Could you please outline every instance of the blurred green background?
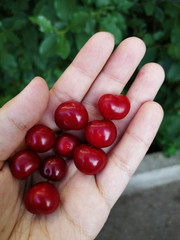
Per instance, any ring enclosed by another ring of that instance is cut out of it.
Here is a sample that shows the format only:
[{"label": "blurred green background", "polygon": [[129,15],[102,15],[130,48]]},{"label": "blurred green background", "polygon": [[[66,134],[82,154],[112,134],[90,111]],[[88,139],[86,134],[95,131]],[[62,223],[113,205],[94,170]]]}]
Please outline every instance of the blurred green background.
[{"label": "blurred green background", "polygon": [[17,94],[20,90],[24,88],[33,77],[37,75],[42,76],[47,82],[50,88],[74,58],[78,51],[91,36],[98,31],[108,31],[114,34],[116,45],[123,39],[133,35],[141,38],[145,41],[147,48],[147,52],[139,67],[148,62],[154,61],[161,64],[165,70],[166,74],[166,79],[156,99],[163,107],[165,112],[165,117],[158,134],[154,142],[151,147],[150,151],[157,151],[161,150],[167,155],[174,155],[180,148],[180,1],[167,1],[160,0],[156,1],[126,0],[50,0],[41,0],[37,1],[21,0],[16,1],[12,0],[1,0],[0,5],[0,106]]}]

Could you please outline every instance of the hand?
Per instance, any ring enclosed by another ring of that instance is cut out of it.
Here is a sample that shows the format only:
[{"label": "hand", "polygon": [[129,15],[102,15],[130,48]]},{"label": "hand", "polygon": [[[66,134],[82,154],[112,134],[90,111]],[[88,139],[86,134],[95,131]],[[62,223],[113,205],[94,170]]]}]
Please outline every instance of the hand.
[{"label": "hand", "polygon": [[140,39],[133,37],[124,39],[111,56],[114,45],[112,34],[101,32],[96,34],[85,44],[72,63],[58,80],[50,91],[42,78],[37,77],[18,95],[0,109],[0,217],[0,239],[37,240],[81,240],[90,240],[96,237],[106,220],[111,209],[123,191],[134,172],[147,151],[160,125],[163,115],[162,107],[153,100],[164,79],[164,71],[157,63],[148,63],[142,67],[127,93],[131,103],[131,110],[125,119],[115,122],[118,129],[118,140],[115,146],[108,150],[108,164],[102,172],[95,176],[84,175],[78,171],[72,161],[68,167],[68,173],[65,179],[57,185],[60,195],[60,206],[55,212],[47,216],[34,215],[26,211],[23,202],[23,196],[29,185],[36,181],[35,177],[26,181],[15,180],[9,169],[7,160],[22,144],[27,130],[38,122],[43,123],[54,129],[57,129],[53,119],[53,114],[56,108],[61,102],[73,99],[83,102],[89,112],[90,120],[100,118],[97,108],[97,102],[100,96],[106,93],[119,94],[123,89],[137,67],[145,52],[145,45]]}]

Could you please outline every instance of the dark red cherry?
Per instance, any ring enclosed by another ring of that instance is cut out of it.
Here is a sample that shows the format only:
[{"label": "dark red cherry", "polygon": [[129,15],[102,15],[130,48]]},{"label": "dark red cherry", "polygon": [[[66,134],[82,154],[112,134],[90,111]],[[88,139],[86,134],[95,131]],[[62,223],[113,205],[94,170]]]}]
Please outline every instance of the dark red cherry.
[{"label": "dark red cherry", "polygon": [[89,144],[90,144],[98,148],[102,148],[110,146],[115,140],[117,135],[117,132],[116,127],[112,121],[108,120],[95,120],[88,123],[85,128],[85,137]]},{"label": "dark red cherry", "polygon": [[67,171],[67,166],[64,160],[61,158],[57,156],[52,156],[50,157],[49,157],[41,163],[40,172],[43,177],[49,180],[54,181],[58,181],[62,179],[65,175]]},{"label": "dark red cherry", "polygon": [[44,125],[38,124],[40,125],[36,125],[30,129],[27,133],[25,140],[28,147],[33,150],[40,153],[45,152],[49,150],[54,146],[55,140],[55,135],[53,131],[48,127]]},{"label": "dark red cherry", "polygon": [[55,146],[55,152],[62,156],[70,158],[72,158],[74,153],[75,148],[80,144],[80,142],[78,138],[70,134],[65,133],[61,135],[60,135],[57,140]]},{"label": "dark red cherry", "polygon": [[29,190],[26,194],[24,199],[24,203],[27,210],[32,213],[35,214],[49,214],[53,212],[57,209],[60,200],[58,191],[57,190],[51,183],[47,182],[42,182],[38,183],[31,188]]},{"label": "dark red cherry", "polygon": [[104,151],[100,149],[94,148],[84,144],[81,144],[83,145],[79,145],[75,150],[74,155],[74,162],[77,168],[83,173],[89,175],[94,175],[102,171],[104,168],[107,162],[107,157]]},{"label": "dark red cherry", "polygon": [[106,94],[102,96],[101,97],[98,102],[98,107],[100,112],[103,117],[108,119],[111,120],[116,120],[124,118],[128,113],[130,109],[130,103],[128,98],[124,95],[118,95]]},{"label": "dark red cherry", "polygon": [[35,171],[39,168],[40,164],[40,158],[35,152],[28,150],[24,150],[17,152],[12,158],[12,159],[10,163],[10,168],[12,173],[17,179],[21,179],[21,180],[26,178]]},{"label": "dark red cherry", "polygon": [[61,103],[56,110],[54,115],[55,121],[58,127],[63,130],[75,130],[82,129],[86,124],[88,120],[88,115],[87,111],[83,105],[82,104],[82,103],[75,101],[69,101]]}]

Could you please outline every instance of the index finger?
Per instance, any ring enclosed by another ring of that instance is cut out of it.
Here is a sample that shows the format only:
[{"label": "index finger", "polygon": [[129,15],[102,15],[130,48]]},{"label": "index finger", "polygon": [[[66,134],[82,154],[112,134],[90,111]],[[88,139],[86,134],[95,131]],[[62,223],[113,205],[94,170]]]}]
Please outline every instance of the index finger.
[{"label": "index finger", "polygon": [[74,99],[74,100],[81,101],[87,92],[108,59],[114,47],[114,40],[113,36],[109,33],[105,32],[99,32],[91,37],[89,40],[79,52],[74,60],[57,81],[53,87],[50,92],[50,97],[48,107],[44,115],[43,114],[42,122],[52,127],[53,128],[57,128],[54,122],[53,114],[58,105],[62,102]]}]

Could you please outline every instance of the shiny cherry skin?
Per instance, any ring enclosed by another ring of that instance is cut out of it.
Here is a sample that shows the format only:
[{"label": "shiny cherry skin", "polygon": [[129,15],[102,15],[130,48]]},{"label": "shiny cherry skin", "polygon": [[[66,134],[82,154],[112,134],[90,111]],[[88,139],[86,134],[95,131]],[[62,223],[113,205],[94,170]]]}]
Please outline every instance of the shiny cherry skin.
[{"label": "shiny cherry skin", "polygon": [[73,158],[74,151],[77,146],[80,145],[80,140],[76,137],[72,135],[67,133],[64,133],[58,137],[56,142],[55,144],[55,148],[54,148],[56,153],[64,157],[71,158]]},{"label": "shiny cherry skin", "polygon": [[22,179],[21,180],[26,178],[39,168],[40,164],[40,157],[34,152],[30,150],[24,150],[17,152],[12,158],[12,159],[10,163],[10,168],[13,175],[15,177],[18,179]]},{"label": "shiny cherry skin", "polygon": [[59,194],[57,190],[51,183],[47,182],[41,182],[39,183],[38,183],[31,188],[29,190],[26,194],[24,200],[24,202],[26,209],[30,212],[34,214],[49,214],[55,211],[57,208],[59,204],[60,199]]},{"label": "shiny cherry skin", "polygon": [[88,123],[85,128],[85,137],[88,143],[98,148],[104,148],[110,146],[115,140],[117,135],[117,131],[116,127],[112,121],[108,120],[95,120]]},{"label": "shiny cherry skin", "polygon": [[101,114],[104,118],[111,120],[116,120],[123,119],[128,113],[130,109],[130,102],[126,95],[119,94],[121,95],[106,94],[102,96],[101,96],[98,102],[98,107]]},{"label": "shiny cherry skin", "polygon": [[36,125],[30,129],[27,133],[26,137],[25,138],[26,143],[29,148],[37,152],[41,152],[39,153],[45,152],[49,150],[54,146],[55,140],[55,135],[53,131],[48,127],[44,125],[40,124],[38,125]]},{"label": "shiny cherry skin", "polygon": [[58,127],[63,130],[78,130],[84,128],[88,120],[88,114],[86,109],[83,105],[83,104],[77,101],[66,101],[59,105],[54,114],[55,121]]},{"label": "shiny cherry skin", "polygon": [[54,181],[58,181],[62,179],[63,179],[66,174],[67,170],[67,165],[63,159],[57,156],[50,156],[41,163],[40,172],[43,177],[49,180]]},{"label": "shiny cherry skin", "polygon": [[89,175],[94,175],[102,171],[106,165],[107,161],[107,157],[104,151],[100,149],[94,148],[85,144],[81,144],[75,149],[74,156],[74,162],[77,168],[83,173]]}]

